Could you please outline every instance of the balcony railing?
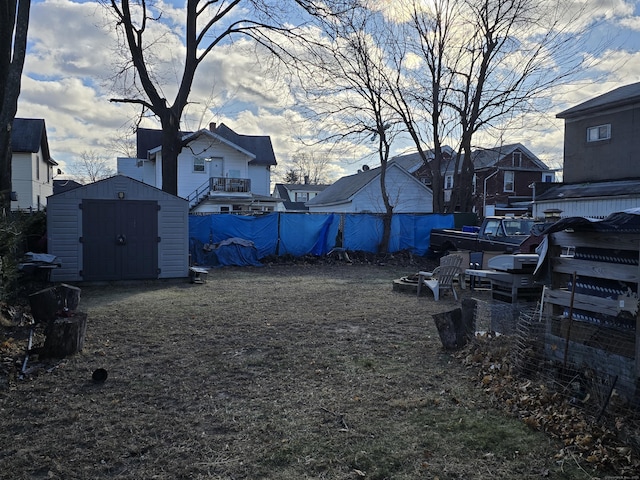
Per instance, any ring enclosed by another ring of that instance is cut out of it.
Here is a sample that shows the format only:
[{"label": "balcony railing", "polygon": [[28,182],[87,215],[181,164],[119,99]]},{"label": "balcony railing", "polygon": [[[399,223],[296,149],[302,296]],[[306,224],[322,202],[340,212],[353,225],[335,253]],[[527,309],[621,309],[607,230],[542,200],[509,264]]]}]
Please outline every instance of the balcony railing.
[{"label": "balcony railing", "polygon": [[250,179],[238,178],[216,177],[211,177],[209,180],[209,189],[213,192],[234,192],[247,193],[251,191],[251,183]]},{"label": "balcony railing", "polygon": [[250,179],[219,177],[211,177],[211,178],[187,197],[190,207],[193,207],[199,203],[212,192],[243,193],[249,193],[251,190],[251,183]]}]

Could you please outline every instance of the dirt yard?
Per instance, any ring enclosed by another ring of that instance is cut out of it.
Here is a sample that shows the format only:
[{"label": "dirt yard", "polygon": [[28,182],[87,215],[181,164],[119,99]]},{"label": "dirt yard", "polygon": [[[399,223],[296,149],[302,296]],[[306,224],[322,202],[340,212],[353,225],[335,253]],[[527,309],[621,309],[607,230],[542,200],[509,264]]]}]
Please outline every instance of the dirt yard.
[{"label": "dirt yard", "polygon": [[[593,479],[594,472],[557,456],[561,443],[490,406],[473,370],[444,350],[430,315],[460,306],[450,294],[437,303],[431,297],[393,291],[392,280],[418,271],[412,267],[336,264],[213,269],[205,284],[172,281],[122,285],[83,286],[79,310],[89,314],[84,351],[61,361],[45,362],[33,357],[26,379],[0,375],[0,479],[393,479]],[[99,368],[107,369],[108,379],[100,385],[92,381],[92,373]],[[4,355],[17,340],[4,338]],[[488,295],[464,290],[464,295]]]}]

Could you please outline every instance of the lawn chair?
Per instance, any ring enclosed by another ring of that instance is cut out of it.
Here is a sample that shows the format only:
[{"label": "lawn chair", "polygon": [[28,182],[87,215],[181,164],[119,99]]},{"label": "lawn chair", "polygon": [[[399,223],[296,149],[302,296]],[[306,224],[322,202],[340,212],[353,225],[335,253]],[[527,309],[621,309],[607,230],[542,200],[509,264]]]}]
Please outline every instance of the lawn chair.
[{"label": "lawn chair", "polygon": [[420,296],[421,287],[424,285],[428,287],[433,293],[436,301],[440,300],[440,292],[450,290],[453,294],[455,299],[458,300],[458,296],[453,283],[457,275],[459,277],[465,274],[459,266],[451,265],[438,266],[431,274],[431,278],[420,279],[417,288],[417,295]]},{"label": "lawn chair", "polygon": [[[462,274],[458,274],[455,279],[459,281],[461,288],[465,288],[464,276],[464,272],[461,267],[463,259],[462,255],[451,254],[444,256],[440,259],[440,267],[447,266],[454,266],[459,267]],[[417,295],[420,296],[420,288],[424,281],[433,278],[433,273],[439,268],[435,268],[434,272],[423,271],[418,272],[418,286]]]}]

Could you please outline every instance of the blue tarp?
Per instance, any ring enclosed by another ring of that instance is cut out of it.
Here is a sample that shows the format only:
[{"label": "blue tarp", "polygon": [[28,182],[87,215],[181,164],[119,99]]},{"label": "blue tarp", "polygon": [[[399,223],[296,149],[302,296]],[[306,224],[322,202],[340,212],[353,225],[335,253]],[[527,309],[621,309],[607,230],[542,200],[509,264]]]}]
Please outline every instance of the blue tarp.
[{"label": "blue tarp", "polygon": [[275,255],[278,239],[278,220],[279,214],[275,213],[258,217],[243,216],[228,214],[218,214],[203,216],[190,216],[190,228],[189,235],[190,239],[196,239],[205,244],[209,243],[214,244],[230,238],[238,238],[252,241],[256,248],[258,259],[270,255]]},{"label": "blue tarp", "polygon": [[336,244],[336,238],[338,233],[339,223],[339,217],[333,214],[320,214],[316,215],[300,214],[287,214],[280,217],[280,242],[279,255],[289,254],[296,256],[302,256],[308,254],[323,255],[329,252]]},{"label": "blue tarp", "polygon": [[[214,245],[231,238],[249,241],[254,245],[256,259],[246,246],[235,246],[226,250],[237,249],[235,254],[220,252],[220,256],[231,255],[232,259],[223,261],[236,262],[244,261],[243,265],[255,265],[258,260],[270,255],[284,255],[303,256],[309,254],[321,256],[340,244],[337,238],[342,233],[342,248],[352,251],[361,251],[376,253],[382,238],[383,225],[381,216],[372,214],[287,214],[274,213],[258,217],[253,217],[224,214],[190,217],[190,236],[192,260],[202,265],[216,266],[221,262],[205,256],[202,250],[205,245]],[[432,228],[454,228],[454,214],[438,214],[426,215],[397,214],[393,216],[389,252],[408,250],[419,256],[426,254],[429,248],[430,233]],[[343,232],[339,232],[340,219],[344,218]],[[218,261],[216,264],[204,263]],[[239,263],[223,263],[236,265]]]}]

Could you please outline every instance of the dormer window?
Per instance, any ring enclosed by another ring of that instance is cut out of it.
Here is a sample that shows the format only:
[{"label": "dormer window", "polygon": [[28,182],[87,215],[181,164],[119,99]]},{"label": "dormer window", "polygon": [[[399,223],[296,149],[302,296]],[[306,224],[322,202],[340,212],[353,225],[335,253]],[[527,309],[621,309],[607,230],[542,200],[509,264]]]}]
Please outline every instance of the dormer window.
[{"label": "dormer window", "polygon": [[587,128],[587,142],[594,142],[611,139],[611,124],[606,124],[602,125],[590,127]]}]

